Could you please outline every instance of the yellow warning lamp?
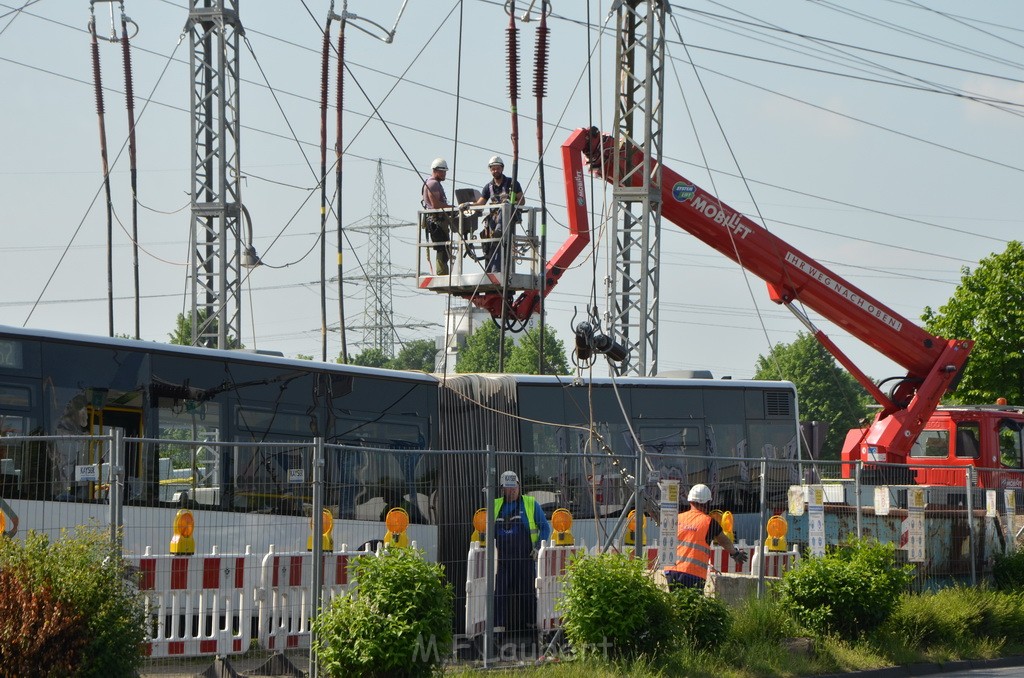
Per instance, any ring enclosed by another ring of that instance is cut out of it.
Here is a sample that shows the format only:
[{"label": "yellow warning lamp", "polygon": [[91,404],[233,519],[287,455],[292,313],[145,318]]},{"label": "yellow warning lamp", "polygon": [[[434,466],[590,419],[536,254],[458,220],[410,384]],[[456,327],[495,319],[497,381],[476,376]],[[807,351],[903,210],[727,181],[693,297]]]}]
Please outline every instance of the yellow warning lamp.
[{"label": "yellow warning lamp", "polygon": [[[635,510],[631,510],[628,516],[628,523],[627,530],[625,534],[624,543],[627,545],[636,545],[636,527]],[[646,544],[646,539],[645,535],[646,527],[646,516],[643,516],[641,522],[641,530],[644,535],[643,538],[643,544]]]},{"label": "yellow warning lamp", "polygon": [[7,531],[6,528],[6,515],[4,511],[0,509],[0,536],[5,536]]},{"label": "yellow warning lamp", "polygon": [[724,533],[732,542],[736,541],[734,533],[734,517],[731,511],[724,511],[721,516],[720,524]]},{"label": "yellow warning lamp", "polygon": [[[320,527],[321,535],[321,547],[323,552],[333,552],[333,515],[329,509],[324,508],[321,515],[321,523]],[[309,524],[310,534],[307,540],[307,551],[313,551],[313,520],[311,516]]]},{"label": "yellow warning lamp", "polygon": [[574,538],[571,532],[573,520],[572,516],[569,510],[564,508],[557,508],[552,515],[551,522],[553,529],[553,541],[554,545],[561,546],[574,545]]},{"label": "yellow warning lamp", "polygon": [[169,546],[170,554],[188,556],[195,554],[195,542],[193,536],[195,525],[194,517],[191,511],[186,509],[181,509],[177,511],[173,524],[173,535]]},{"label": "yellow warning lamp", "polygon": [[788,526],[784,518],[778,515],[772,517],[768,520],[766,528],[769,535],[765,542],[766,549],[771,552],[784,552],[788,549],[785,537],[788,530]]},{"label": "yellow warning lamp", "polygon": [[386,547],[405,547],[409,546],[409,540],[406,531],[410,521],[409,516],[405,509],[400,507],[396,507],[391,509],[386,516],[385,523],[387,530],[384,540]]},{"label": "yellow warning lamp", "polygon": [[472,523],[474,530],[471,536],[471,541],[477,543],[481,546],[486,546],[486,536],[487,514],[486,509],[480,508],[473,514]]}]

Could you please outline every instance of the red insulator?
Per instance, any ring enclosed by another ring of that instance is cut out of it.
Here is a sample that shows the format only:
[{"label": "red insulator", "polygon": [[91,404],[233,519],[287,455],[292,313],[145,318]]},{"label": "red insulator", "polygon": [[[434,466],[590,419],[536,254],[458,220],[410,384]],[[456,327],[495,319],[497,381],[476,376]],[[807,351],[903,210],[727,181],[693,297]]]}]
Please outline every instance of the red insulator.
[{"label": "red insulator", "polygon": [[518,76],[519,62],[518,37],[518,30],[515,26],[514,15],[510,19],[510,24],[507,30],[507,46],[508,50],[507,59],[509,70],[508,86],[510,99],[515,100],[519,98]]},{"label": "red insulator", "polygon": [[533,92],[535,97],[542,98],[546,96],[546,88],[548,64],[548,36],[550,31],[546,24],[544,16],[542,14],[541,22],[537,29],[537,34],[535,52],[535,75]]},{"label": "red insulator", "polygon": [[344,88],[345,43],[344,24],[342,30],[339,34],[338,41],[338,56],[337,79],[338,86],[337,89],[337,108],[340,117],[342,111]]},{"label": "red insulator", "polygon": [[95,24],[90,21],[90,29],[92,33],[92,42],[91,47],[95,89],[96,107],[98,115],[103,115],[104,111],[104,105],[101,75],[99,49],[95,29]]},{"label": "red insulator", "polygon": [[344,70],[345,62],[345,22],[342,21],[340,33],[339,31],[337,53],[338,51],[336,101],[336,134],[335,149],[336,155],[339,159],[336,170],[340,177],[342,169],[340,158],[342,153],[343,127]]},{"label": "red insulator", "polygon": [[127,106],[130,110],[134,108],[133,81],[132,75],[131,54],[129,41],[126,24],[123,21],[123,29],[121,43],[122,43],[125,81],[125,90]]},{"label": "red insulator", "polygon": [[324,32],[321,59],[322,70],[321,85],[321,102],[325,107],[329,97],[328,84],[329,61],[330,41],[330,23],[328,22],[327,28]]}]

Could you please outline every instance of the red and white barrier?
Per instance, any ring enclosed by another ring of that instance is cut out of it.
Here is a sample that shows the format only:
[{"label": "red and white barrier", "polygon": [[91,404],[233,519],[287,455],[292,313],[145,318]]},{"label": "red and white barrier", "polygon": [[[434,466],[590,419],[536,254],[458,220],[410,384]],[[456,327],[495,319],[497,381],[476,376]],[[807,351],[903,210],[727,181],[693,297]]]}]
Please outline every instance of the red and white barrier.
[{"label": "red and white barrier", "polygon": [[762,549],[756,549],[751,562],[753,575],[759,573],[761,560],[764,560],[764,573],[766,577],[782,577],[784,573],[798,564],[800,559],[799,551],[795,548],[793,550],[785,552],[773,552]]},{"label": "red and white barrier", "polygon": [[[258,625],[258,638],[260,646],[269,650],[281,650],[295,648],[308,648],[310,644],[310,624],[313,613],[313,599],[311,595],[312,573],[312,552],[296,552],[276,553],[272,545],[262,561],[259,587],[256,593],[259,608]],[[323,554],[323,605],[328,605],[336,596],[346,594],[355,583],[350,574],[350,567],[355,557],[374,556],[372,552],[348,551],[344,544],[341,551]]]},{"label": "red and white barrier", "polygon": [[716,544],[712,545],[712,552],[710,564],[712,570],[724,574],[740,574],[749,575],[758,573],[753,564],[757,549],[755,545],[749,544],[744,540],[740,540],[734,547],[747,554],[747,558],[743,563],[739,563],[732,558],[729,552]]},{"label": "red and white barrier", "polygon": [[141,575],[140,590],[145,594],[148,619],[155,621],[155,632],[147,639],[145,653],[151,657],[227,655],[244,653],[250,647],[255,581],[258,574],[256,555],[219,555],[215,549],[210,555],[185,556],[165,555],[145,555],[126,558],[127,565],[137,567]]},{"label": "red and white barrier", "polygon": [[[740,540],[734,547],[747,554],[745,563],[738,563],[731,557],[730,552],[724,549],[716,543],[711,546],[710,568],[711,572],[734,574],[753,574],[752,563],[755,554],[756,546],[749,544],[744,540]],[[659,568],[658,556],[659,552],[658,547],[651,547],[646,550],[648,569],[655,570]]]},{"label": "red and white barrier", "polygon": [[486,565],[486,548],[474,540],[470,545],[467,561],[465,623],[465,635],[471,638],[484,633],[486,626],[487,594]]},{"label": "red and white barrier", "polygon": [[566,546],[549,545],[542,541],[537,558],[537,576],[535,582],[537,597],[536,611],[537,615],[537,629],[541,631],[550,631],[561,627],[561,613],[556,610],[556,604],[561,599],[563,590],[563,576],[570,560],[577,553],[586,553],[585,544]]}]

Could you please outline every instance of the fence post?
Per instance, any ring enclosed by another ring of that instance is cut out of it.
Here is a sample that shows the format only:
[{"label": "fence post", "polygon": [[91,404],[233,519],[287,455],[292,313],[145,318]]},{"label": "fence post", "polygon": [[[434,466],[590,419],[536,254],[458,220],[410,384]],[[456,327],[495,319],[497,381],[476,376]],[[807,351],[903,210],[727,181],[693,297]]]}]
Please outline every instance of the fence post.
[{"label": "fence post", "polygon": [[863,461],[859,459],[855,463],[855,505],[857,513],[856,516],[856,531],[858,540],[863,538],[862,525],[862,517],[861,494],[862,491],[861,480]]},{"label": "fence post", "polygon": [[312,465],[311,463],[313,500],[311,522],[312,546],[312,576],[310,598],[312,604],[310,633],[309,678],[318,678],[318,659],[316,651],[316,633],[312,625],[320,616],[323,600],[323,543],[322,538],[323,500],[322,476],[324,464],[324,439],[318,436],[314,438]]},{"label": "fence post", "polygon": [[110,467],[107,480],[109,485],[108,494],[111,547],[121,550],[123,519],[124,443],[124,431],[119,428],[114,428],[112,438],[110,442],[111,447],[110,456]]},{"label": "fence post", "polygon": [[975,533],[973,515],[973,488],[974,466],[969,464],[966,468],[965,479],[966,501],[968,532],[971,584],[973,586],[977,586],[977,579],[975,559]]},{"label": "fence post", "polygon": [[494,540],[495,518],[494,511],[496,476],[496,465],[494,451],[492,445],[487,445],[485,458],[486,468],[486,481],[484,489],[485,507],[487,518],[487,527],[485,535],[485,566],[486,618],[483,645],[483,667],[487,669],[493,652],[494,614],[494,592],[495,584],[494,577],[495,563]]},{"label": "fence post", "polygon": [[646,507],[646,500],[642,493],[645,486],[646,480],[643,473],[645,460],[645,446],[641,444],[638,448],[635,464],[635,480],[633,497],[634,511],[634,555],[642,562],[646,562],[645,553],[645,543],[646,539],[644,514]]},{"label": "fence post", "polygon": [[766,523],[767,519],[766,482],[767,468],[767,460],[763,456],[760,462],[760,504],[758,528],[758,540],[756,546],[760,553],[756,594],[757,599],[762,599],[764,592],[764,576],[766,561],[764,549]]}]

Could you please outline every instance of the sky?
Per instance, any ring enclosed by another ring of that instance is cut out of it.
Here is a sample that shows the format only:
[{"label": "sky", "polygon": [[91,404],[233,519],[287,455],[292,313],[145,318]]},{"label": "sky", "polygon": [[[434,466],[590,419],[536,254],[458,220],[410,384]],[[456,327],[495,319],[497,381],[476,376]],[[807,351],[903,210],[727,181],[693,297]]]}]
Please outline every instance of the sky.
[{"label": "sky", "polygon": [[[1024,5],[1015,0],[979,3],[867,0],[863,2],[694,0],[674,3],[665,29],[668,62],[662,96],[664,163],[912,321],[947,302],[966,268],[1020,238],[1024,204]],[[390,44],[352,26],[381,34],[364,20],[353,20],[346,34],[342,206],[346,325],[364,326],[369,266],[366,234],[355,227],[369,221],[379,159],[389,220],[394,321],[400,342],[441,336],[448,298],[416,289],[416,232],[414,223],[422,178],[437,155],[450,162],[447,190],[488,182],[487,158],[498,153],[511,162],[505,3],[485,0],[410,0]],[[99,335],[107,335],[107,226],[90,49],[88,0],[0,0],[0,125],[0,231],[2,238],[0,324]],[[329,1],[238,2],[244,33],[240,62],[242,201],[252,217],[253,244],[266,265],[254,270],[243,283],[242,340],[246,346],[291,355],[321,355],[319,136],[320,50]],[[141,339],[166,342],[178,314],[189,311],[190,151],[188,3],[182,0],[124,0],[124,11],[139,28],[131,40],[138,149],[138,225]],[[717,377],[749,378],[772,344],[793,342],[803,325],[770,301],[763,283],[667,221],[662,226],[658,371],[709,369]],[[614,18],[607,20],[612,0],[555,0],[549,21],[551,51],[543,113],[550,252],[566,237],[565,200],[559,146],[575,128],[591,124],[610,132],[615,101]],[[134,333],[130,187],[121,45],[109,42],[112,8],[119,33],[121,5],[96,2],[114,223],[115,333]],[[565,274],[548,299],[548,326],[570,345],[573,317],[591,305],[606,310],[603,286],[610,248],[607,237]],[[530,205],[539,200],[534,58],[536,21],[520,23],[519,177]],[[876,380],[903,373],[901,367],[822,320],[819,326]],[[390,29],[398,16],[401,0],[349,0],[348,11]],[[327,284],[328,356],[339,355],[337,282]],[[328,276],[335,272],[336,217],[331,215],[327,230]],[[349,354],[363,349],[364,330],[348,330]],[[601,181],[589,201],[599,209],[611,196]],[[328,145],[336,143],[331,108]]]}]

